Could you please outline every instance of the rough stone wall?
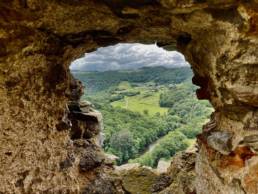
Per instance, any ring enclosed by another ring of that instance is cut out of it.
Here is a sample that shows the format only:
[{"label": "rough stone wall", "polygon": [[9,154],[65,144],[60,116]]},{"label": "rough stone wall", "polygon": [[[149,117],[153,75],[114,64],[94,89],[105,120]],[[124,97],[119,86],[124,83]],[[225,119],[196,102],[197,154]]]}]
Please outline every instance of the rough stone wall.
[{"label": "rough stone wall", "polygon": [[196,175],[195,170],[196,152],[194,151],[187,151],[183,152],[180,152],[173,156],[171,164],[169,168],[166,173],[162,173],[156,180],[151,189],[153,194],[169,194],[173,193],[182,194],[191,194],[196,193],[195,182]]},{"label": "rough stone wall", "polygon": [[[191,64],[195,75],[193,83],[200,86],[196,96],[201,99],[209,99],[216,110],[211,117],[211,121],[204,126],[203,132],[198,138],[200,149],[196,161],[196,192],[202,194],[258,193],[258,163],[256,154],[258,142],[258,91],[257,36],[258,8],[256,0],[245,1],[237,0],[136,0],[129,1],[115,0],[0,0],[0,7],[0,165],[0,192],[9,193],[121,193],[112,177],[106,175],[105,172],[112,169],[100,158],[94,138],[96,134],[83,136],[74,139],[75,127],[84,129],[91,125],[91,121],[69,115],[71,101],[76,101],[81,94],[75,85],[68,69],[70,62],[83,54],[94,50],[100,47],[122,42],[154,43],[169,48],[176,46],[186,57]],[[82,160],[88,157],[94,162],[84,165]]]}]

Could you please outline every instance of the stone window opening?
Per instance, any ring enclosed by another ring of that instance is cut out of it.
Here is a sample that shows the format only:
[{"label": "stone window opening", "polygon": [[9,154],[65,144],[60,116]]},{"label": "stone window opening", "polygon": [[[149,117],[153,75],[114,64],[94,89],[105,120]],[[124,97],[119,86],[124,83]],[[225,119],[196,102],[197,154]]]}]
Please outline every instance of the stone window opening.
[{"label": "stone window opening", "polygon": [[[74,90],[74,96],[68,105],[69,113],[68,117],[71,124],[71,129],[70,134],[73,142],[82,141],[90,142],[96,145],[95,150],[97,154],[95,159],[88,161],[84,160],[83,165],[79,165],[82,171],[97,167],[103,163],[110,165],[118,165],[114,168],[124,173],[124,180],[126,185],[126,177],[134,173],[129,171],[137,169],[140,173],[145,170],[148,165],[140,164],[137,161],[128,163],[129,159],[122,163],[117,162],[119,158],[114,153],[106,153],[104,157],[99,148],[101,147],[107,152],[104,145],[105,139],[105,119],[98,108],[94,106],[94,98],[88,96],[86,92],[93,93],[90,84],[98,85],[92,80],[87,80],[87,75],[91,76],[96,73],[105,75],[106,72],[135,71],[142,68],[154,68],[161,67],[165,68],[169,71],[181,69],[178,74],[186,68],[189,75],[180,82],[172,84],[163,83],[165,88],[173,92],[173,87],[176,93],[177,84],[188,84],[192,85],[192,71],[188,63],[181,54],[175,51],[175,45],[163,45],[159,43],[147,45],[136,43],[138,44],[119,44],[112,46],[101,48],[94,52],[86,53],[84,57],[78,59],[71,63],[70,69],[73,76]],[[167,173],[171,162],[166,162],[158,157],[158,161],[149,173],[158,180],[158,174]],[[197,148],[195,143],[190,144],[180,150],[182,151],[188,148],[188,151],[179,157],[189,157],[190,162],[194,156]],[[190,92],[191,98],[185,97],[188,100],[196,100],[195,89],[198,97],[205,99],[206,96],[202,96],[202,89],[193,86],[189,86],[195,88]],[[182,133],[184,137],[190,136],[189,140],[194,141],[195,135],[201,132],[201,127],[207,120],[207,118],[202,120],[199,130],[192,135],[190,133],[186,135]],[[143,154],[148,152],[148,150],[153,149],[158,140],[157,139],[142,150],[137,154]],[[181,44],[187,44],[191,39],[186,33],[179,37]],[[151,53],[153,49],[159,50],[156,56],[156,61],[160,61],[160,64],[155,63]],[[162,135],[157,138],[163,138],[177,128],[173,125],[173,129],[167,131]],[[199,101],[195,101],[195,103],[190,104],[195,111],[200,111],[199,104],[194,104]],[[202,79],[201,84],[195,76],[193,83],[201,85],[207,81]],[[213,109],[207,103],[207,109],[206,116],[209,116]],[[162,188],[156,188],[158,183],[154,183],[154,179],[152,180],[153,190],[159,191]],[[131,66],[141,60],[146,62],[133,68]],[[129,102],[124,100],[124,105],[118,106],[126,110]],[[140,52],[139,49],[146,49],[146,53],[142,51],[142,55],[134,56],[135,53]],[[167,117],[168,111],[162,115],[158,112],[160,117]],[[140,114],[149,114],[146,110],[142,110]],[[126,79],[115,84],[116,88],[121,82],[126,81]],[[149,81],[153,82],[157,77],[153,77]],[[158,83],[155,88],[162,87]],[[88,162],[95,165],[89,167]],[[103,78],[103,83],[109,81]],[[189,121],[193,117],[189,114]],[[173,113],[180,117],[178,112]],[[168,182],[172,180],[167,176]],[[148,46],[153,48],[148,51]],[[177,152],[181,152],[178,149],[171,157]],[[132,54],[132,60],[128,59]],[[122,101],[118,99],[113,102]],[[134,161],[135,158],[128,158]],[[162,60],[167,62],[162,64]],[[113,76],[108,79],[112,80]],[[160,92],[158,88],[156,92]],[[163,122],[167,122],[164,118]],[[127,122],[135,122],[131,120]],[[119,131],[112,134],[119,133]],[[140,180],[135,179],[136,182]],[[188,168],[193,168],[193,166]],[[159,102],[160,104],[160,95]]]},{"label": "stone window opening", "polygon": [[[172,162],[186,167],[186,171],[181,168],[170,168],[174,178],[172,185],[169,177],[163,176],[155,187],[156,193],[212,193],[216,194],[241,193],[251,194],[258,193],[257,158],[258,127],[257,66],[258,57],[257,52],[257,0],[246,1],[184,0],[133,0],[129,1],[119,0],[53,0],[40,1],[36,0],[2,0],[0,4],[0,142],[0,193],[96,193],[100,194],[121,193],[128,193],[117,176],[106,176],[114,169],[109,165],[104,165],[100,149],[92,141],[84,141],[82,137],[88,138],[93,135],[77,129],[70,133],[71,126],[81,126],[83,120],[93,120],[91,115],[82,115],[77,105],[69,102],[79,99],[83,90],[79,83],[72,79],[69,69],[71,61],[98,48],[121,43],[134,43],[138,42],[147,44],[156,42],[160,46],[164,47],[174,44],[177,50],[184,54],[191,65],[194,75],[193,82],[200,87],[197,91],[198,98],[209,100],[214,108],[210,121],[203,126],[202,134],[197,136],[199,149],[195,159],[184,162],[176,159]],[[79,121],[70,121],[70,109],[74,111],[73,117],[79,118]],[[195,168],[189,176],[183,173]],[[180,159],[189,158],[183,154]],[[94,127],[96,121],[89,124]],[[188,181],[195,179],[194,183]]]}]

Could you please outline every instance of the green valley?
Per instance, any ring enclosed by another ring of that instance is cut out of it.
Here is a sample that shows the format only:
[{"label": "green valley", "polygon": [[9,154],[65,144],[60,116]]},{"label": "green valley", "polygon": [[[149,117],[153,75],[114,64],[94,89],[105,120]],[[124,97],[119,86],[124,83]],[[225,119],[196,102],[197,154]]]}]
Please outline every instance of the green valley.
[{"label": "green valley", "polygon": [[143,165],[155,167],[161,158],[168,159],[178,151],[183,150],[192,145],[195,140],[195,136],[199,133],[203,124],[207,119],[213,110],[207,101],[200,101],[196,99],[195,94],[196,87],[191,84],[192,73],[190,67],[175,68],[169,69],[162,67],[146,67],[136,70],[111,71],[101,72],[73,72],[74,76],[82,81],[86,87],[85,95],[81,98],[93,102],[96,108],[102,112],[104,119],[104,130],[105,138],[103,147],[106,152],[118,156],[117,164],[120,165],[129,162],[137,162]]},{"label": "green valley", "polygon": [[138,95],[126,96],[123,99],[112,102],[111,105],[115,107],[119,107],[122,108],[136,112],[152,115],[152,116],[158,113],[159,114],[163,115],[167,113],[168,109],[168,108],[164,107],[160,107],[159,102],[160,98],[160,94],[164,91],[165,91],[165,88],[156,88],[154,84],[150,82],[140,85],[132,87],[129,82],[121,82],[118,86],[119,90],[121,88],[126,91],[129,92],[133,93]]}]

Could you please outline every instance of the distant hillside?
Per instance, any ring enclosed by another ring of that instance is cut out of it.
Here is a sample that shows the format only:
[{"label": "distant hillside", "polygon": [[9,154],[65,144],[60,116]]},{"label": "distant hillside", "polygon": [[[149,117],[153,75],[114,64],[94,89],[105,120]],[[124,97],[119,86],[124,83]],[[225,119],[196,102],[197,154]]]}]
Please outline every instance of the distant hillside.
[{"label": "distant hillside", "polygon": [[137,162],[144,165],[155,167],[161,158],[168,159],[177,152],[185,149],[195,141],[195,136],[200,132],[202,124],[206,121],[212,109],[207,101],[198,101],[195,96],[195,91],[197,87],[191,84],[192,73],[190,68],[186,67],[169,69],[162,67],[146,67],[136,70],[127,70],[99,72],[73,72],[74,76],[82,81],[86,87],[85,95],[82,98],[93,102],[96,108],[102,112],[104,120],[104,128],[105,138],[103,147],[106,152],[113,154],[119,157],[117,161],[118,165],[130,162]]},{"label": "distant hillside", "polygon": [[168,85],[171,84],[175,84],[180,83],[192,77],[192,72],[190,67],[173,68],[157,67],[146,67],[136,70],[123,70],[117,71],[95,72],[88,72],[74,71],[72,72],[76,78],[82,81],[86,86],[87,94],[92,94],[99,91],[105,90],[113,86],[117,86],[121,81],[127,81],[133,83],[140,83],[153,82],[159,85],[164,84]]}]

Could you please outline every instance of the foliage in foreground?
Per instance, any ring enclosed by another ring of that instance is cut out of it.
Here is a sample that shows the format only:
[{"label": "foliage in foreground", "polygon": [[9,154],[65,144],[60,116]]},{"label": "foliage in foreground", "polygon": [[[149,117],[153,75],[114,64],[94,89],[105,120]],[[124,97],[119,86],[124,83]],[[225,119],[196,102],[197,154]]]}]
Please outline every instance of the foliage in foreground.
[{"label": "foliage in foreground", "polygon": [[[212,111],[211,107],[207,101],[198,101],[195,97],[195,91],[196,87],[192,85],[190,80],[192,75],[190,68],[175,69],[157,68],[145,68],[135,71],[121,71],[87,73],[83,73],[76,77],[84,81],[86,88],[86,92],[90,91],[84,98],[95,103],[96,108],[102,112],[104,119],[105,132],[104,151],[114,154],[119,157],[118,165],[128,162],[138,162],[144,165],[155,167],[160,158],[169,158],[179,151],[186,149],[189,145],[189,139],[195,138],[196,134],[200,132],[202,125]],[[120,105],[125,97],[133,104],[129,110]],[[140,110],[140,102],[147,104],[149,100],[151,109]],[[87,86],[91,85],[90,90]],[[164,109],[167,111],[160,112]],[[148,114],[150,110],[152,114]]]},{"label": "foliage in foreground", "polygon": [[138,162],[137,163],[144,165],[153,167],[157,166],[159,159],[163,158],[168,159],[176,153],[176,152],[181,151],[186,149],[189,145],[187,138],[184,134],[176,130],[177,131],[172,131],[167,134],[159,143],[152,151],[146,153],[140,157],[134,160],[129,161],[132,163]]},{"label": "foliage in foreground", "polygon": [[166,134],[167,134],[170,129],[167,125],[162,118],[156,116],[152,117],[127,110],[119,108],[115,108],[109,105],[105,105],[100,107],[102,113],[104,117],[105,134],[104,149],[108,152],[116,155],[119,157],[118,164],[124,163],[130,159],[136,157],[147,149],[150,144]]}]

